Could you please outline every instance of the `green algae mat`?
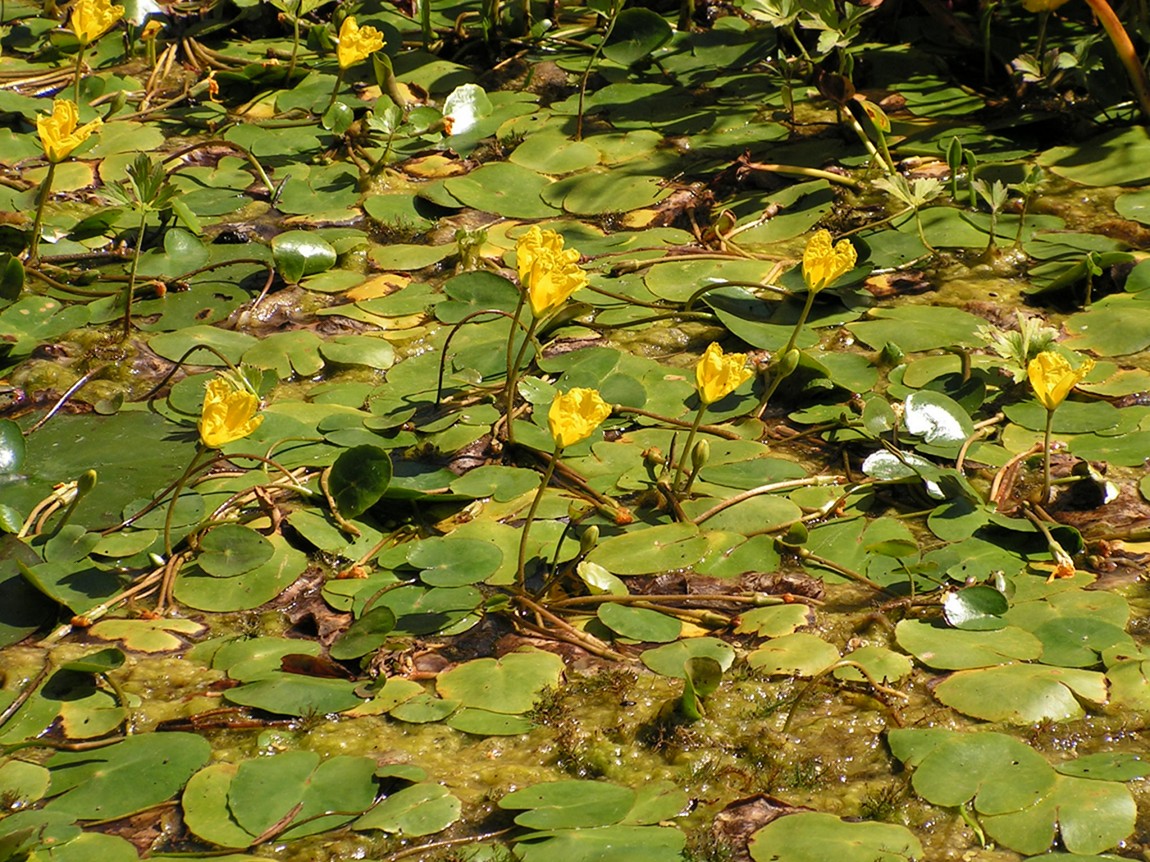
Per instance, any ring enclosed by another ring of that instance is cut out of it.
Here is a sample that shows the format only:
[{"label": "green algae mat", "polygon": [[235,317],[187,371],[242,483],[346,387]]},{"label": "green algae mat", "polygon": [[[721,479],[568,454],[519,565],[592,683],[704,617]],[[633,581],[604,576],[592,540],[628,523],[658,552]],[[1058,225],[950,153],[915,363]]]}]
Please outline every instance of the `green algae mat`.
[{"label": "green algae mat", "polygon": [[0,862],[65,862],[197,859],[728,862],[1115,860],[1150,858],[1150,589],[1150,260],[1150,95],[1145,4],[1038,0],[954,4],[772,0],[578,3],[306,0],[36,4],[4,0],[0,19]]}]

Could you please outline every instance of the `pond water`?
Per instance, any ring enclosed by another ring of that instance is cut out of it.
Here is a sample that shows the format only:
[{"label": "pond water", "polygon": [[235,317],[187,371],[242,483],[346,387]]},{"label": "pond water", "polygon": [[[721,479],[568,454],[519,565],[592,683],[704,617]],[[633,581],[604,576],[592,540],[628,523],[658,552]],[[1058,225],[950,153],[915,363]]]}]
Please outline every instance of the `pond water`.
[{"label": "pond water", "polygon": [[1150,400],[1150,196],[1139,12],[1105,4],[868,5],[750,1],[722,4],[338,4],[304,0],[152,6],[79,0],[58,19],[24,1],[0,4],[0,166],[0,862],[214,858],[776,862],[1150,858],[1148,607]]}]

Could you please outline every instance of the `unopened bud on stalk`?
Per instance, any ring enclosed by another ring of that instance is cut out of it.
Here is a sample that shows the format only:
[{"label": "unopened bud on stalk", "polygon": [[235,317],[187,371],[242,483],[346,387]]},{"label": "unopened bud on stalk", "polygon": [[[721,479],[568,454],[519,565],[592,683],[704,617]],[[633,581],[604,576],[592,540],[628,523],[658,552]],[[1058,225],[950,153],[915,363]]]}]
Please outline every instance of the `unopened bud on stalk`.
[{"label": "unopened bud on stalk", "polygon": [[590,525],[582,534],[580,538],[580,555],[584,556],[591,552],[596,546],[600,535],[600,531],[598,525]]},{"label": "unopened bud on stalk", "polygon": [[693,447],[691,454],[692,473],[697,474],[703,467],[709,458],[710,450],[709,440],[701,439]]}]

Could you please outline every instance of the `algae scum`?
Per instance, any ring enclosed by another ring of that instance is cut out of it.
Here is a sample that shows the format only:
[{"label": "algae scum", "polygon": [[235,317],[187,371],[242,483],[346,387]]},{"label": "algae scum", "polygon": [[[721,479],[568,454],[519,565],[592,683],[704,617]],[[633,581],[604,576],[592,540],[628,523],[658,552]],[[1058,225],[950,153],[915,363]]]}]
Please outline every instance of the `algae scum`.
[{"label": "algae scum", "polygon": [[1103,2],[963,4],[768,2],[653,4],[222,2],[166,6],[79,0],[64,8],[0,3],[0,782],[0,862],[211,858],[781,862],[1150,858],[1146,545],[1150,523],[1150,266],[1142,252],[1150,223],[1144,7]]}]

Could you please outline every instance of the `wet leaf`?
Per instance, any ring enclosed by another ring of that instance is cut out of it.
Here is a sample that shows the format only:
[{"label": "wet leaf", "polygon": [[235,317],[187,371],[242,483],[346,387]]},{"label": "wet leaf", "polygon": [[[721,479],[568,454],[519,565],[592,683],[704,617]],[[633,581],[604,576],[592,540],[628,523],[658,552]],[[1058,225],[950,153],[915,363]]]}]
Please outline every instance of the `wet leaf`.
[{"label": "wet leaf", "polygon": [[928,666],[948,670],[987,667],[1004,664],[1013,660],[1030,660],[1038,658],[1042,651],[1041,642],[1030,633],[1012,626],[993,631],[964,631],[938,627],[922,621],[904,620],[896,626],[896,637],[898,644]]},{"label": "wet leaf", "polygon": [[441,785],[428,783],[413,785],[390,795],[353,823],[352,828],[358,830],[377,829],[407,837],[417,837],[441,831],[459,819],[462,806],[460,800]]},{"label": "wet leaf", "polygon": [[840,655],[838,649],[815,635],[807,633],[795,633],[774,639],[750,654],[746,660],[751,667],[771,676],[781,675],[807,677],[816,675],[838,661]]},{"label": "wet leaf", "polygon": [[386,451],[378,446],[364,445],[354,447],[341,453],[332,466],[328,481],[331,494],[338,510],[344,518],[353,518],[363,513],[377,502],[387,490],[392,478],[391,461]]},{"label": "wet leaf", "polygon": [[680,636],[682,625],[679,620],[658,611],[619,604],[612,602],[605,602],[599,606],[597,616],[607,627],[623,637],[645,642],[664,643],[674,641]]},{"label": "wet leaf", "polygon": [[197,563],[203,571],[215,577],[229,578],[244,574],[266,563],[274,553],[273,545],[264,537],[250,528],[237,524],[222,524],[208,531],[201,540]]},{"label": "wet leaf", "polygon": [[1105,679],[1101,673],[1073,669],[1024,664],[1006,664],[997,667],[960,671],[943,680],[934,690],[935,696],[942,702],[968,715],[987,720],[1023,724],[1047,720],[1058,721],[1078,718],[1086,714],[1079,700],[1098,705],[1105,703],[1107,699]]},{"label": "wet leaf", "polygon": [[904,827],[892,824],[843,821],[831,814],[801,812],[781,817],[754,833],[749,848],[751,858],[757,862],[822,862],[831,858],[845,862],[897,862],[921,859],[923,851],[919,841]]},{"label": "wet leaf", "polygon": [[444,699],[459,701],[465,706],[506,714],[519,714],[529,711],[545,687],[557,685],[563,671],[563,661],[552,653],[533,650],[508,654],[499,659],[486,658],[469,661],[439,675],[436,681],[436,689]]},{"label": "wet leaf", "polygon": [[586,829],[619,823],[630,810],[635,800],[635,792],[625,787],[601,781],[566,780],[540,783],[508,794],[499,800],[499,807],[505,810],[520,811],[515,817],[516,824],[533,829]]}]

